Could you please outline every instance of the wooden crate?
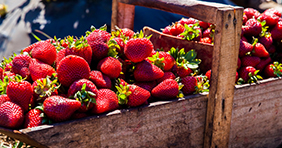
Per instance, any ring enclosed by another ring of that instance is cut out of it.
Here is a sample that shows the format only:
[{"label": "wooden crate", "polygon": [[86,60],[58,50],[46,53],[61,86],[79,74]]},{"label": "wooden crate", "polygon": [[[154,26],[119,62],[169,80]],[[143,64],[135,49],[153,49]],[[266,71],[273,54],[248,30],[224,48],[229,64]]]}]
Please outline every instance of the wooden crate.
[{"label": "wooden crate", "polygon": [[179,0],[113,0],[112,7],[112,28],[116,25],[122,28],[124,27],[133,28],[134,13],[135,6],[142,6],[150,8],[158,9],[191,17],[204,21],[216,24],[214,46],[207,45],[196,43],[191,43],[198,49],[198,55],[204,56],[204,50],[206,46],[210,57],[205,59],[212,70],[212,77],[210,90],[209,94],[190,95],[183,98],[169,101],[155,102],[149,105],[136,108],[117,110],[109,113],[78,120],[59,123],[51,125],[45,125],[30,129],[12,130],[0,128],[0,132],[31,145],[38,147],[227,147],[229,143],[229,138],[231,119],[232,106],[234,93],[235,75],[237,64],[238,52],[242,21],[243,8],[230,6],[214,3],[197,1]]}]

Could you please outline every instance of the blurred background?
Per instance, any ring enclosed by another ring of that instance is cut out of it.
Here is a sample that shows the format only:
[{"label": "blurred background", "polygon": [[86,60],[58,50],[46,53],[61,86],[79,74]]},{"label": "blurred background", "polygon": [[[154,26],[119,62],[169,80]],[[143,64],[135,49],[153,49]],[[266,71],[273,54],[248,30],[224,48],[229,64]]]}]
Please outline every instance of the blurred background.
[{"label": "blurred background", "polygon": [[[78,37],[84,35],[87,30],[90,30],[90,26],[92,25],[98,28],[106,24],[110,33],[111,25],[111,8],[112,0],[0,0],[0,4],[4,4],[7,5],[7,15],[0,17],[0,56],[1,58],[10,56],[13,53],[19,53],[24,48],[37,41],[31,34],[32,32],[42,39],[46,39],[46,37],[39,33],[35,32],[35,30],[39,30],[47,34],[52,37],[63,38],[69,35]],[[173,22],[180,20],[183,16],[158,10],[136,6],[135,13],[134,31],[140,31],[145,26],[149,26],[157,30],[169,25]],[[205,1],[221,3],[232,5],[240,5],[246,7],[245,3],[251,4],[249,2],[261,1],[254,4],[260,4],[262,0],[246,0],[240,1],[232,0],[205,0]]]}]

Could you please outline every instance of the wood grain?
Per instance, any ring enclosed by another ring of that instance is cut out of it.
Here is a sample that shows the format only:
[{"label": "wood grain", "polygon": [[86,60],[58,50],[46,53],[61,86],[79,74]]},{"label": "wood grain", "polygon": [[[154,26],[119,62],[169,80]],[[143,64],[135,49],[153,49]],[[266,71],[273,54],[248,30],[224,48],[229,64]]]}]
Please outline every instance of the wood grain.
[{"label": "wood grain", "polygon": [[201,95],[192,95],[188,97],[169,101],[156,102],[149,105],[137,108],[117,110],[110,113],[79,120],[44,126],[40,126],[36,128],[19,130],[25,135],[32,138],[38,142],[49,147],[56,148],[69,147],[67,148],[76,147],[125,147],[123,148],[135,147],[203,147],[203,141],[205,117],[206,111],[207,97],[206,93]]}]

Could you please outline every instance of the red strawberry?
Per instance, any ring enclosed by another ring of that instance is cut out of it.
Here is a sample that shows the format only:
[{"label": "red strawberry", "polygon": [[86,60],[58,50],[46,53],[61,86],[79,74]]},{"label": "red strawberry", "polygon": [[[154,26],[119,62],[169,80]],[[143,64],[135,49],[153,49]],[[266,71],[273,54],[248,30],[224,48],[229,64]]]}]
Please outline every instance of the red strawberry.
[{"label": "red strawberry", "polygon": [[98,61],[106,57],[107,57],[109,51],[109,47],[106,43],[102,42],[89,42],[89,44],[92,50],[92,58],[94,61]]},{"label": "red strawberry", "polygon": [[24,128],[30,128],[39,126],[45,124],[43,123],[44,121],[43,114],[44,114],[42,110],[38,109],[32,109],[28,111],[29,112],[25,114]]},{"label": "red strawberry", "polygon": [[95,70],[92,70],[90,73],[90,80],[99,88],[106,88],[110,89],[112,85],[111,80],[108,76],[103,74],[99,71]]},{"label": "red strawberry", "polygon": [[36,44],[40,42],[39,40],[38,42],[36,42],[30,45],[22,50],[23,54],[25,52],[29,54],[30,55],[31,55],[31,51],[35,46]]},{"label": "red strawberry", "polygon": [[162,70],[155,65],[154,65],[149,62],[145,60],[137,64],[135,69],[133,73],[134,75],[135,80],[138,81],[152,81],[160,78],[163,77],[164,73]]},{"label": "red strawberry", "polygon": [[33,98],[35,102],[40,102],[42,103],[46,98],[51,96],[54,95],[58,95],[58,91],[59,85],[57,82],[57,79],[53,80],[52,81],[48,75],[46,78],[40,78],[33,82],[32,84],[33,94]]},{"label": "red strawberry", "polygon": [[48,64],[42,62],[34,58],[32,59],[31,60],[29,66],[30,74],[33,81],[37,81],[35,80],[42,78],[46,78],[48,76],[52,76],[53,73],[56,73],[55,69],[51,66]]},{"label": "red strawberry", "polygon": [[59,122],[68,120],[72,115],[74,112],[80,108],[81,104],[80,102],[76,100],[70,99],[60,96],[55,95],[45,99],[44,103],[43,101],[43,106],[44,112],[48,117],[49,118],[55,122]]},{"label": "red strawberry", "polygon": [[206,76],[208,80],[211,80],[211,69],[209,70],[205,73],[205,77]]},{"label": "red strawberry", "polygon": [[170,28],[171,30],[171,26],[166,26],[162,31],[162,33],[166,34],[171,35]]},{"label": "red strawberry", "polygon": [[272,61],[271,57],[266,57],[268,58],[261,58],[260,63],[254,67],[258,70],[260,70],[261,73],[265,67],[270,63],[272,62]]},{"label": "red strawberry", "polygon": [[32,98],[33,92],[31,85],[28,81],[21,80],[19,76],[18,78],[17,76],[16,81],[11,81],[8,83],[6,92],[8,97],[10,98],[12,102],[16,103],[22,107],[24,111],[27,111],[29,107],[30,99]]},{"label": "red strawberry", "polygon": [[267,36],[260,37],[258,41],[265,46],[266,49],[268,49],[272,46],[273,42],[272,36],[270,35],[265,35]]},{"label": "red strawberry", "polygon": [[264,71],[264,75],[267,77],[278,77],[276,76],[281,77],[282,75],[282,64],[278,63],[279,62],[275,62],[270,64],[269,64],[265,67]]},{"label": "red strawberry", "polygon": [[279,21],[271,31],[271,35],[274,40],[279,41],[282,39],[282,21]]},{"label": "red strawberry", "polygon": [[111,34],[106,31],[106,26],[102,26],[102,27],[98,29],[92,28],[91,29],[92,32],[87,32],[86,39],[91,46],[91,43],[96,42],[100,42],[107,43],[110,38],[111,38]]},{"label": "red strawberry", "polygon": [[153,55],[145,59],[148,61],[152,63],[160,68],[165,71],[170,71],[174,65],[175,64],[175,60],[174,57],[167,52],[161,51],[152,53]]},{"label": "red strawberry", "polygon": [[259,57],[255,56],[245,56],[241,58],[241,65],[247,67],[245,66],[250,66],[254,67],[260,63],[261,59]]},{"label": "red strawberry", "polygon": [[152,96],[159,99],[171,99],[176,98],[179,92],[179,87],[177,82],[173,79],[167,79],[163,81],[155,87],[153,89],[151,92]]},{"label": "red strawberry", "polygon": [[112,90],[108,89],[100,89],[98,92],[98,96],[96,100],[96,104],[94,106],[91,111],[91,113],[98,114],[107,112],[112,111],[118,108],[119,107],[118,98],[116,94]]},{"label": "red strawberry", "polygon": [[213,33],[214,35],[214,30],[211,28],[207,28],[207,29],[203,31],[203,33],[202,37],[207,37],[211,39],[212,39],[213,35],[214,37]]},{"label": "red strawberry", "polygon": [[200,42],[203,43],[212,44],[212,40],[208,37],[204,37],[200,39]]},{"label": "red strawberry", "polygon": [[143,38],[143,36],[144,35],[140,34],[140,38],[133,38],[129,40],[128,41],[125,46],[124,51],[125,56],[130,60],[135,63],[143,61],[146,58],[151,54],[154,48],[152,42],[147,38]]},{"label": "red strawberry", "polygon": [[167,79],[174,79],[177,77],[172,73],[174,72],[164,72],[164,73],[163,77],[162,77],[158,79],[157,78],[157,83],[161,83],[163,81]]},{"label": "red strawberry", "polygon": [[195,24],[199,22],[197,19],[191,18],[182,18],[177,22],[184,26],[184,24],[188,24],[186,25],[191,24]]},{"label": "red strawberry", "polygon": [[271,45],[268,50],[267,48],[268,53],[269,51],[269,54],[272,54],[276,52],[276,48],[275,45]]},{"label": "red strawberry", "polygon": [[0,126],[8,128],[15,129],[20,128],[24,121],[24,113],[21,107],[13,102],[7,101],[0,105]]},{"label": "red strawberry", "polygon": [[248,67],[242,67],[239,71],[239,75],[241,79],[242,77],[243,83],[252,83],[257,81],[260,77],[260,75],[258,78],[257,72],[258,72],[255,68],[251,66],[246,66]]},{"label": "red strawberry", "polygon": [[274,8],[270,8],[266,10],[265,9],[264,13],[272,13],[278,16],[279,17],[281,17],[281,12]]},{"label": "red strawberry", "polygon": [[57,54],[57,52],[55,46],[54,47],[51,43],[44,41],[40,41],[42,42],[38,42],[34,47],[31,52],[32,59],[33,58],[35,58],[41,61],[50,65],[51,65],[55,62]]},{"label": "red strawberry", "polygon": [[136,85],[140,87],[149,91],[150,93],[152,89],[157,85],[156,81],[149,81],[147,82],[135,82],[134,85]]},{"label": "red strawberry", "polygon": [[185,31],[185,29],[183,25],[179,23],[175,23],[174,26],[173,24],[170,30],[170,34],[174,36],[176,36],[180,34]]},{"label": "red strawberry", "polygon": [[97,66],[97,69],[101,71],[104,74],[108,76],[112,79],[117,78],[120,74],[122,70],[122,66],[119,60],[115,58],[111,57],[107,57],[105,58],[100,61],[99,62]]},{"label": "red strawberry", "polygon": [[78,110],[78,112],[86,112],[89,110],[91,110],[94,105],[95,101],[95,100],[97,97],[98,91],[95,85],[92,81],[85,79],[81,79],[79,80],[78,80],[73,83],[72,84],[68,90],[68,98],[73,98],[81,102],[82,105],[81,106]]},{"label": "red strawberry", "polygon": [[244,30],[243,28],[243,34],[249,36],[257,36],[261,33],[262,29],[262,27],[261,23],[257,20],[253,18],[249,19],[246,23],[244,27],[243,25]]},{"label": "red strawberry", "polygon": [[188,95],[194,93],[196,91],[197,81],[196,77],[192,76],[187,76],[183,78],[181,78],[181,83],[184,85],[182,89],[181,89],[184,95]]},{"label": "red strawberry", "polygon": [[203,29],[201,30],[205,30],[209,27],[209,23],[203,21],[199,21],[199,26]]},{"label": "red strawberry", "polygon": [[240,41],[239,56],[242,57],[246,55],[246,53],[251,52],[253,49],[253,45],[245,41],[241,40]]},{"label": "red strawberry", "polygon": [[124,36],[129,38],[130,39],[131,37],[132,39],[135,33],[134,31],[128,28],[123,28],[122,27],[121,32]]},{"label": "red strawberry", "polygon": [[255,18],[256,19],[260,16],[260,12],[257,10],[253,8],[245,8],[244,11],[245,16],[246,15],[248,19]]},{"label": "red strawberry", "polygon": [[[70,55],[77,55],[82,57],[90,64],[91,64],[92,56],[92,50],[90,46],[87,42],[87,40],[83,37],[78,38],[74,39],[73,37],[69,36],[64,40],[67,40],[68,42],[68,46],[66,47],[65,56]],[[60,61],[55,61],[58,62]]]},{"label": "red strawberry", "polygon": [[243,24],[244,26],[247,21],[248,20],[247,15],[243,14]]},{"label": "red strawberry", "polygon": [[182,66],[177,66],[176,68],[176,72],[177,76],[182,77],[180,78],[188,76],[193,73],[193,70],[188,67]]},{"label": "red strawberry", "polygon": [[28,68],[29,66],[30,60],[31,62],[31,57],[27,55],[22,54],[18,54],[20,55],[15,56],[12,62],[12,71],[16,74],[18,74],[22,76],[22,77],[28,79],[26,80],[30,80],[30,72]]},{"label": "red strawberry", "polygon": [[267,23],[264,25],[269,26],[275,26],[279,20],[279,16],[276,15],[276,14],[268,12],[267,10],[266,12],[262,13],[258,18],[261,22],[265,21]]},{"label": "red strawberry", "polygon": [[145,103],[150,96],[151,96],[149,91],[140,87],[136,85],[124,85],[126,86],[120,85],[118,88],[117,86],[118,90],[117,95],[119,100],[119,104],[124,104],[130,107],[134,107],[139,106]]},{"label": "red strawberry", "polygon": [[9,97],[5,94],[1,94],[3,95],[0,95],[0,105],[7,101],[11,101]]},{"label": "red strawberry", "polygon": [[263,44],[260,43],[256,43],[254,46],[252,53],[252,55],[259,57],[269,57],[269,53],[268,52],[265,48]]},{"label": "red strawberry", "polygon": [[79,56],[73,55],[69,55],[65,57],[58,63],[57,69],[57,73],[59,82],[64,86],[68,87],[69,86],[75,81],[83,78],[88,79],[89,79],[90,75],[90,68],[86,60],[83,58]]},{"label": "red strawberry", "polygon": [[237,70],[241,67],[242,63],[240,57],[238,57],[237,66]]}]

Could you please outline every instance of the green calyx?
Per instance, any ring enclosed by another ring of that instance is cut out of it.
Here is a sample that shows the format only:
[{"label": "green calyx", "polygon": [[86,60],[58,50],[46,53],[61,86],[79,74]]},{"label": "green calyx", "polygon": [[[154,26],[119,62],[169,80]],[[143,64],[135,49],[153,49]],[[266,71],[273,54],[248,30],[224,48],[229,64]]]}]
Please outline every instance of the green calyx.
[{"label": "green calyx", "polygon": [[[131,95],[132,92],[128,90],[130,89],[129,86],[130,85],[118,83],[118,84],[119,85],[115,86],[117,90],[116,94],[117,94],[119,102],[119,104],[124,105],[126,105],[128,101],[128,98],[126,98],[130,95]],[[119,81],[120,83],[120,80]]]},{"label": "green calyx", "polygon": [[278,76],[276,77],[281,77],[282,75],[282,63],[280,63],[276,61],[272,63],[274,64],[270,66],[273,70],[274,71],[274,75]]},{"label": "green calyx", "polygon": [[91,102],[92,103],[96,104],[96,102],[95,97],[98,96],[94,93],[90,91],[86,91],[86,84],[85,82],[82,86],[81,90],[76,92],[75,95],[70,97],[70,98],[74,98],[79,101],[82,103],[80,104],[82,104],[86,103],[87,105],[86,107],[88,108]]},{"label": "green calyx", "polygon": [[177,48],[172,47],[170,51],[169,50],[169,54],[173,56],[177,64],[177,66],[183,67],[187,69],[189,68],[194,70],[199,68],[199,63],[200,65],[201,61],[200,59],[196,59],[197,53],[196,54],[195,50],[191,50],[187,52],[184,51],[184,48],[183,48],[180,50]]},{"label": "green calyx", "polygon": [[108,42],[109,43],[107,43],[109,48],[108,55],[109,56],[116,58],[118,58],[118,54],[117,49],[120,49],[120,47],[116,41],[115,41],[113,37],[111,37]]},{"label": "green calyx", "polygon": [[46,97],[50,97],[55,90],[59,89],[60,85],[58,82],[57,78],[52,78],[49,76],[48,76],[41,81],[39,80],[35,81],[37,82],[37,86],[34,87],[34,92],[40,96],[37,98],[36,98],[38,102],[40,99],[41,101],[41,99]]},{"label": "green calyx", "polygon": [[66,42],[68,43],[68,47],[71,49],[78,50],[82,50],[87,47],[89,46],[89,45],[85,37],[81,36],[80,38],[75,37],[77,38],[72,37],[74,36],[67,36],[69,37],[65,38],[65,42]]},{"label": "green calyx", "polygon": [[164,60],[165,60],[164,57],[160,58],[159,56],[159,52],[157,50],[156,54],[155,54],[150,57],[148,57],[148,61],[149,59],[152,63],[153,64],[162,69],[162,71],[165,65]]},{"label": "green calyx", "polygon": [[140,32],[136,32],[133,36],[133,39],[140,38],[145,38],[150,39],[152,35],[146,36],[148,35],[144,35],[143,31],[141,29]]},{"label": "green calyx", "polygon": [[6,94],[7,84],[8,86],[9,80],[8,76],[6,76],[2,79],[4,80],[0,80],[0,93],[2,94]]},{"label": "green calyx", "polygon": [[[96,29],[92,24],[90,28],[91,31],[86,31],[86,32],[85,35],[86,33],[85,37],[86,37],[92,32],[96,30]],[[107,31],[107,25],[105,24],[99,28],[99,30],[106,31]]]},{"label": "green calyx", "polygon": [[15,53],[13,54],[9,57],[8,56],[8,60],[6,57],[3,57],[3,59],[0,64],[0,67],[4,70],[6,68],[7,64],[11,63],[16,55],[18,54]]},{"label": "green calyx", "polygon": [[200,25],[197,23],[193,24],[190,28],[187,24],[184,24],[185,30],[184,32],[179,35],[182,35],[183,37],[183,39],[190,41],[191,41],[195,38],[199,36],[200,31],[198,29],[194,29],[198,26]]},{"label": "green calyx", "polygon": [[200,75],[196,77],[197,79],[197,84],[195,88],[196,92],[195,90],[194,94],[197,94],[205,92],[209,92],[209,86],[210,88],[209,79],[208,81],[207,76],[203,75]]}]

